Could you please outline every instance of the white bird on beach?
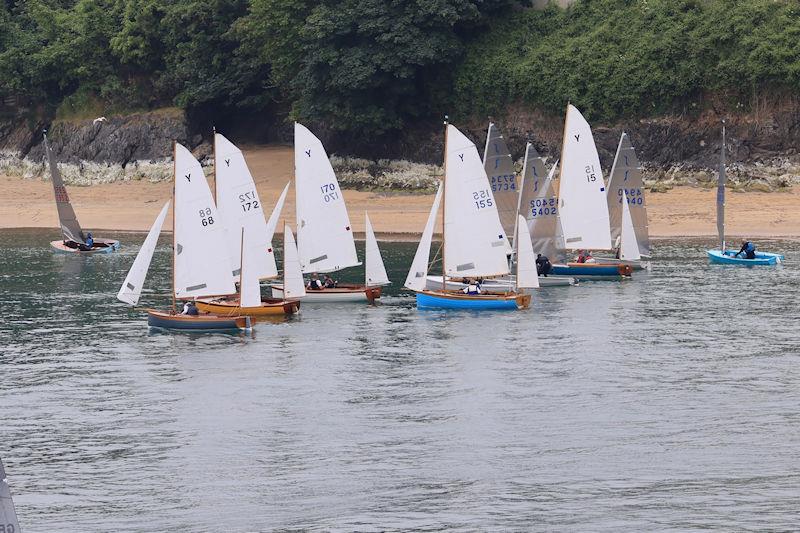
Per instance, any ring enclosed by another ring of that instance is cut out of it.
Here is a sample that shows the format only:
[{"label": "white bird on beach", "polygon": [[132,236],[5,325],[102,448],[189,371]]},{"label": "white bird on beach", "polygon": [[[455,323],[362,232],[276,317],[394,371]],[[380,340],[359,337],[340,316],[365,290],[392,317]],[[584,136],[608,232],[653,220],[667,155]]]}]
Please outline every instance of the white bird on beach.
[{"label": "white bird on beach", "polygon": [[99,117],[93,120],[93,125],[99,123],[103,122],[107,120],[106,117],[102,116],[103,117]]}]

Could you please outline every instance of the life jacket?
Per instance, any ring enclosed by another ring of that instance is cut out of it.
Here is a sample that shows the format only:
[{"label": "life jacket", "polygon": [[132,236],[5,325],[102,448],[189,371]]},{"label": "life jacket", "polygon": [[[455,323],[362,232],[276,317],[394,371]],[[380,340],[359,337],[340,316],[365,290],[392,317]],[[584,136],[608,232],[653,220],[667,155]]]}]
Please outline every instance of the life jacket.
[{"label": "life jacket", "polygon": [[748,241],[746,244],[745,248],[745,252],[749,253],[754,252],[756,248],[754,244],[753,246],[753,243]]}]

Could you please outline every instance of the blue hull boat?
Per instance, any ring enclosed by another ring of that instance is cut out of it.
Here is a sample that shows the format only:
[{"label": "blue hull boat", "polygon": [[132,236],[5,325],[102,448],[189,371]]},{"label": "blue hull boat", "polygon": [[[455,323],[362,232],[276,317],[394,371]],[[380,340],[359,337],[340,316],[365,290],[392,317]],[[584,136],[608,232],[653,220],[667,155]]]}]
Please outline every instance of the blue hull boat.
[{"label": "blue hull boat", "polygon": [[515,310],[529,307],[531,299],[531,294],[515,294],[517,293],[469,295],[457,292],[427,291],[416,292],[417,305],[418,309],[457,309],[480,310]]},{"label": "blue hull boat", "polygon": [[553,265],[550,274],[560,276],[569,276],[581,280],[620,280],[631,276],[632,270],[631,265],[619,264],[585,263],[567,263],[566,265],[560,264]]},{"label": "blue hull boat", "polygon": [[190,331],[213,331],[236,330],[247,330],[251,329],[251,318],[248,316],[219,316],[203,314],[199,315],[185,315],[166,313],[153,310],[147,310],[148,318],[148,326],[157,328]]},{"label": "blue hull boat", "polygon": [[766,266],[780,264],[784,259],[783,255],[764,252],[756,252],[754,259],[748,259],[741,255],[736,258],[736,253],[731,250],[727,250],[724,252],[720,250],[707,250],[708,259],[713,263],[734,265],[757,266]]}]

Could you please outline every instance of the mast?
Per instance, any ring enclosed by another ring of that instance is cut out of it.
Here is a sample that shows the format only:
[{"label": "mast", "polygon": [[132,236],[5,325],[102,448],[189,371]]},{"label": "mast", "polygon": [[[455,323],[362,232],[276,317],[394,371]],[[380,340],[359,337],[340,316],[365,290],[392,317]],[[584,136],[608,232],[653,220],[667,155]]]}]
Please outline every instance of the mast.
[{"label": "mast", "polygon": [[488,156],[490,138],[491,126],[492,128],[493,124],[490,117],[489,123],[487,129],[487,136],[486,140],[484,153],[482,162],[485,166]]},{"label": "mast", "polygon": [[172,307],[173,315],[176,311],[176,289],[175,284],[176,280],[175,273],[176,257],[177,253],[176,232],[175,220],[176,220],[177,201],[176,196],[176,182],[177,178],[176,169],[176,141],[173,141],[173,195],[172,218],[172,222],[173,228],[172,233],[173,243],[172,266]]},{"label": "mast", "polygon": [[214,163],[213,179],[214,181],[213,193],[213,197],[215,205],[217,204],[218,192],[217,169],[216,144],[216,130],[215,126],[212,126],[212,151]]},{"label": "mast", "polygon": [[720,242],[720,248],[723,253],[725,252],[725,195],[726,173],[726,132],[725,121],[723,118],[722,123],[722,137],[721,156],[719,172],[717,198],[717,219],[718,231]]},{"label": "mast", "polygon": [[445,216],[446,202],[445,200],[447,172],[447,152],[448,146],[447,142],[448,138],[447,130],[448,122],[448,117],[446,114],[444,121],[445,135],[443,165],[442,196],[443,194],[442,203],[442,291],[446,293],[446,276],[445,253]]},{"label": "mast", "polygon": [[518,187],[519,188],[518,195],[514,231],[513,236],[514,242],[513,242],[515,250],[513,255],[516,256],[517,241],[518,233],[518,224],[521,206],[521,203],[524,185],[524,180],[526,175],[528,162],[528,156],[530,148],[532,144],[529,140],[526,144],[526,148],[523,161],[523,166]]}]

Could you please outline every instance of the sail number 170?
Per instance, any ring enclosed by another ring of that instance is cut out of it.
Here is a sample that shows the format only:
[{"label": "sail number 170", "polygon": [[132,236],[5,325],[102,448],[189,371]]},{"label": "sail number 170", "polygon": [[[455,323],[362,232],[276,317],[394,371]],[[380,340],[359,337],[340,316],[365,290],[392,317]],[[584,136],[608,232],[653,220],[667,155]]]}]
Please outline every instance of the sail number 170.
[{"label": "sail number 170", "polygon": [[339,199],[339,194],[336,188],[336,183],[327,183],[320,187],[323,197],[324,201],[327,203]]}]

